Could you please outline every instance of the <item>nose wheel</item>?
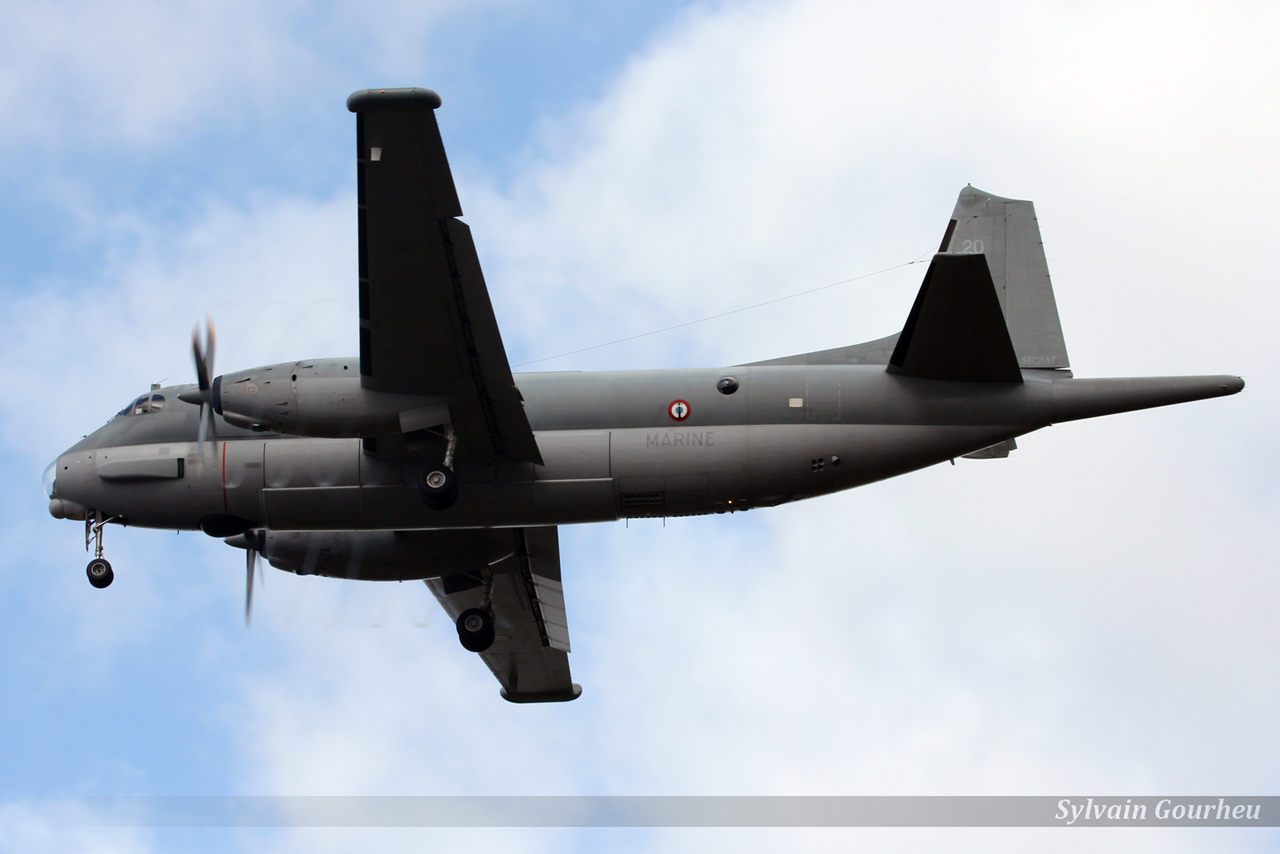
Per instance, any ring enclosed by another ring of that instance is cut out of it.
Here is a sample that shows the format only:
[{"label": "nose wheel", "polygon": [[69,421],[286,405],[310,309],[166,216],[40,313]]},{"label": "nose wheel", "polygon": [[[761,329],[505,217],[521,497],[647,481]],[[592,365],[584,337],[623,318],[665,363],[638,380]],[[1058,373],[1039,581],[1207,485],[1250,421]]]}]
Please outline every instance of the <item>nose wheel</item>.
[{"label": "nose wheel", "polygon": [[103,556],[103,533],[105,525],[116,517],[103,518],[100,512],[94,511],[87,515],[85,532],[86,542],[86,550],[93,549],[94,559],[90,561],[86,569],[86,573],[89,581],[92,586],[99,589],[105,588],[111,584],[114,579],[114,575],[111,565]]},{"label": "nose wheel", "polygon": [[114,578],[114,574],[109,562],[101,558],[96,558],[89,562],[86,571],[90,584],[94,587],[100,589],[105,588],[111,584]]}]

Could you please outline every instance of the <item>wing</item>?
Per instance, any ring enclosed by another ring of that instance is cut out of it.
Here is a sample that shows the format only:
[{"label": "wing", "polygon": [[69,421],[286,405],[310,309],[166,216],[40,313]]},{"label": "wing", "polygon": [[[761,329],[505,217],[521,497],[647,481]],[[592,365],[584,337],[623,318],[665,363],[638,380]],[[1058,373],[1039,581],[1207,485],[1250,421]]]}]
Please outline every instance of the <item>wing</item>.
[{"label": "wing", "polygon": [[[560,569],[557,528],[551,527],[513,529],[496,529],[485,533],[491,538],[487,551],[500,557],[486,569],[492,573],[491,608],[495,617],[496,639],[491,647],[480,655],[501,684],[503,698],[517,703],[570,701],[581,695],[581,687],[572,682],[567,655],[570,647]],[[452,619],[456,620],[463,611],[480,606],[486,593],[486,570],[479,569],[425,581]]]},{"label": "wing", "polygon": [[469,229],[458,218],[462,213],[434,113],[440,97],[428,89],[359,90],[346,103],[357,116],[358,177],[360,357],[362,386],[378,391],[446,396],[462,454],[485,459],[504,456],[539,464],[543,463],[513,379]]}]

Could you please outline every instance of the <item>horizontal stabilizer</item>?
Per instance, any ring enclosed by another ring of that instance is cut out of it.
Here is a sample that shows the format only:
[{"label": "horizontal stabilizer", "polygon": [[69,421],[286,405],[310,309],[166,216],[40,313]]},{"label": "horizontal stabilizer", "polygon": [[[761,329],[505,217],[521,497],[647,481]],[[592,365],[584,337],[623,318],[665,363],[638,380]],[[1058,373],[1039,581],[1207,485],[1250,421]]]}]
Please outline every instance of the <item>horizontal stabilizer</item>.
[{"label": "horizontal stabilizer", "polygon": [[1017,449],[1017,444],[1015,439],[1011,438],[1006,440],[970,453],[962,455],[964,459],[1004,459],[1008,458],[1010,452]]},{"label": "horizontal stabilizer", "polygon": [[980,254],[959,255],[937,254],[933,259],[889,362],[887,371],[897,375],[934,380],[978,382],[1022,382],[1022,376],[985,256]]}]

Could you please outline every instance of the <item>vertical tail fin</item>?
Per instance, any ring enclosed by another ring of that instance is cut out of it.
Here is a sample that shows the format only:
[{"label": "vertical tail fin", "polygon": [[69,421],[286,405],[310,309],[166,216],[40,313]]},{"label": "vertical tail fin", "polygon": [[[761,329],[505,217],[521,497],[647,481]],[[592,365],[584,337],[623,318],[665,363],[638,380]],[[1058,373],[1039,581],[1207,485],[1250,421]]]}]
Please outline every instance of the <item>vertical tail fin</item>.
[{"label": "vertical tail fin", "polygon": [[1003,198],[978,190],[970,185],[962,190],[940,247],[940,254],[985,254],[1019,366],[1023,368],[1067,368],[1069,363],[1033,202]]}]

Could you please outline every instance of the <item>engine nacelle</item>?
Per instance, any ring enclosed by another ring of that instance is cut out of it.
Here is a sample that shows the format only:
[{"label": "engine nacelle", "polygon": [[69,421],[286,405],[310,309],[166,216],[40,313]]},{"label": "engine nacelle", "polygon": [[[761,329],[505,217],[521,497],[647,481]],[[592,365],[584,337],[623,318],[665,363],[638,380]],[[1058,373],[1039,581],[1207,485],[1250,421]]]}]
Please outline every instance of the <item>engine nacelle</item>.
[{"label": "engine nacelle", "polygon": [[475,531],[452,530],[434,531],[398,531],[289,532],[257,529],[224,539],[231,546],[256,549],[274,567],[301,575],[318,575],[350,579],[399,581],[477,573],[513,556],[509,538],[497,538],[483,544],[478,543]]},{"label": "engine nacelle", "polygon": [[357,360],[329,359],[276,364],[218,376],[212,384],[212,404],[215,411],[230,423],[247,428],[265,429],[288,434],[327,438],[352,438],[418,430],[443,425],[451,420],[446,397],[400,394],[370,390],[361,386]]}]

